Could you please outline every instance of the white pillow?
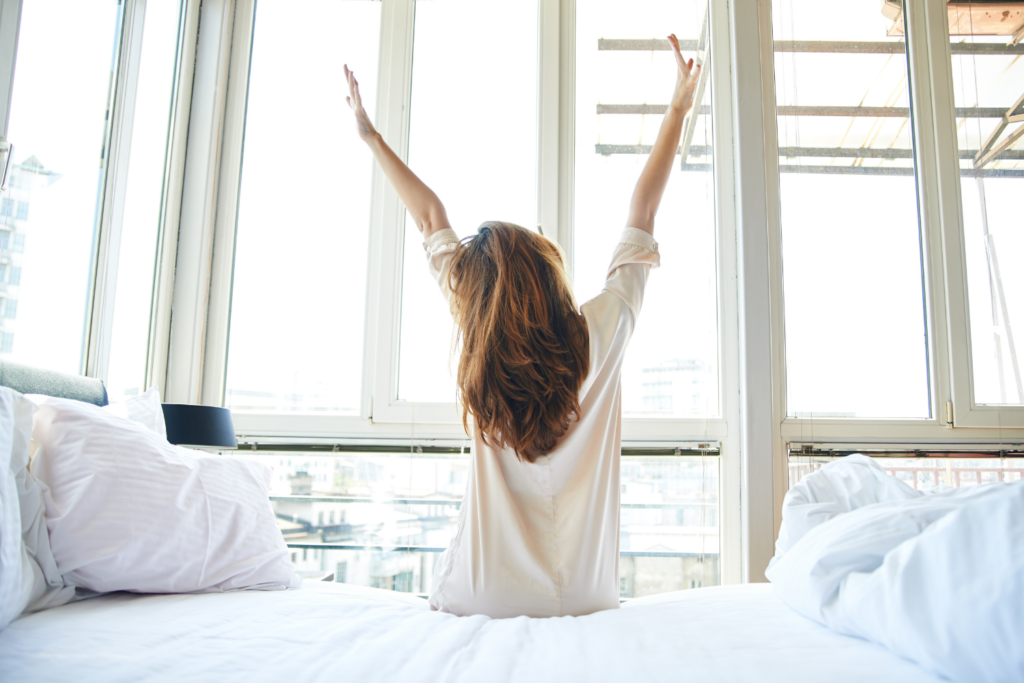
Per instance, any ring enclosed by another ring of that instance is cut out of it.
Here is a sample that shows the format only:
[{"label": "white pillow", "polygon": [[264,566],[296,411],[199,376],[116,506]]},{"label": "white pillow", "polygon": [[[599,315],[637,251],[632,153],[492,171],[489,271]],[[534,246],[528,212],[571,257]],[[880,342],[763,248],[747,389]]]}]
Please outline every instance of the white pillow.
[{"label": "white pillow", "polygon": [[140,423],[166,439],[166,429],[159,391],[154,385],[141,395],[131,397],[121,402],[111,403],[102,408],[108,412],[117,416]]},{"label": "white pillow", "polygon": [[65,586],[51,554],[44,514],[43,489],[27,470],[35,405],[10,388],[0,386],[0,630],[24,611],[33,611],[66,603],[74,597],[74,588]]},{"label": "white pillow", "polygon": [[214,592],[247,588],[298,588],[301,582],[293,569],[267,494],[272,470],[260,463],[192,451],[172,445],[142,425],[121,419],[95,406],[65,399],[39,398],[32,436],[40,447],[29,468],[37,479],[50,488],[44,495],[50,542],[58,567],[66,583],[101,592],[120,590],[151,593]]}]

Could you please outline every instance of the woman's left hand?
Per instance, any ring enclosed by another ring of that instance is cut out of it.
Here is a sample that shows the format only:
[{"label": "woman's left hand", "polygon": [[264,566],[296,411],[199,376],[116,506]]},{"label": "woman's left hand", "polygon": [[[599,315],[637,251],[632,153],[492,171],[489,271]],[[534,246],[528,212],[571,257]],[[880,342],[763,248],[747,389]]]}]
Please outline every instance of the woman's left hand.
[{"label": "woman's left hand", "polygon": [[687,60],[682,56],[677,37],[673,34],[667,37],[673,49],[677,68],[677,82],[671,105],[687,112],[693,105],[694,94],[701,69],[701,65],[694,65],[694,59]]},{"label": "woman's left hand", "polygon": [[358,83],[352,71],[344,64],[344,71],[347,81],[349,89],[349,96],[346,97],[346,101],[354,112],[359,136],[364,142],[367,141],[377,133],[362,104]]}]

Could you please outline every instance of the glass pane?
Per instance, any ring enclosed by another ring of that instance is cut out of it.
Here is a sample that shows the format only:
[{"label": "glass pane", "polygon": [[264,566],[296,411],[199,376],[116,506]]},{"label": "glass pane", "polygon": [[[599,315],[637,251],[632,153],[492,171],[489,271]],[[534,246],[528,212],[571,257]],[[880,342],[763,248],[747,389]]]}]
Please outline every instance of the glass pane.
[{"label": "glass pane", "polygon": [[[1024,404],[1021,365],[1024,360],[1024,270],[1018,266],[1024,259],[1024,232],[1021,228],[1020,192],[1024,191],[1024,123],[1003,124],[1002,117],[1024,116],[1024,44],[1008,45],[1014,29],[1022,24],[1020,17],[1008,22],[986,22],[978,7],[971,15],[970,5],[960,4],[949,10],[954,94],[957,120],[971,338],[974,401],[980,404]],[[1020,15],[1021,5],[1013,7]]]},{"label": "glass pane", "polygon": [[669,591],[719,585],[718,457],[625,456],[621,459],[620,568],[620,596],[636,597]]},{"label": "glass pane", "polygon": [[[409,166],[441,197],[453,228],[462,237],[474,234],[480,223],[489,220],[508,221],[533,230],[536,223],[537,9],[537,1],[505,2],[497,0],[420,0],[416,4],[409,152]],[[453,402],[457,393],[449,364],[453,327],[447,304],[429,277],[421,237],[411,217],[406,216],[398,399],[410,401]]]},{"label": "glass pane", "polygon": [[25,0],[23,5],[8,136],[15,149],[7,190],[0,199],[0,358],[76,375],[82,370],[88,310],[91,298],[94,245],[106,170],[107,120],[113,89],[121,13],[117,0]]},{"label": "glass pane", "polygon": [[372,155],[356,134],[347,104],[342,65],[347,63],[358,75],[364,103],[372,119],[376,92],[380,3],[325,0],[261,0],[257,6],[250,70],[243,166],[238,211],[225,406],[237,411],[321,411],[356,415],[360,400]]},{"label": "glass pane", "polygon": [[[1024,458],[974,457],[959,458],[955,457],[921,457],[913,458],[879,457],[876,460],[886,472],[902,480],[916,489],[925,490],[939,485],[957,488],[973,485],[1000,482],[1015,482],[1024,478]],[[825,456],[790,456],[789,461],[789,486],[793,486],[805,477],[837,458]]]},{"label": "glass pane", "polygon": [[123,223],[120,242],[107,389],[112,400],[120,400],[144,392],[155,262],[163,208],[162,199],[170,121],[170,112],[175,83],[181,3],[166,1],[147,3],[135,106]]},{"label": "glass pane", "polygon": [[906,55],[900,4],[844,1],[826,13],[815,0],[773,0],[784,276],[788,413],[794,416],[837,417],[929,417],[930,411],[923,281]]},{"label": "glass pane", "polygon": [[[601,292],[611,256],[626,220],[633,190],[659,129],[676,80],[676,66],[665,35],[675,31],[686,57],[693,57],[701,40],[708,4],[703,0],[644,0],[640,2],[604,0],[576,4],[576,119],[574,226],[574,275],[577,299],[582,303]],[[663,265],[650,276],[641,313],[622,368],[622,407],[625,417],[702,417],[719,415],[715,207],[711,115],[712,98],[709,80],[702,97],[687,157],[675,165],[658,214],[655,233]],[[703,71],[710,78],[709,65]]]},{"label": "glass pane", "polygon": [[[324,453],[227,451],[223,455],[260,461],[274,469],[270,498],[297,571],[307,576],[319,578],[333,573],[336,581],[415,593],[429,593],[435,563],[456,532],[458,515],[469,474],[470,460],[468,453]],[[622,489],[620,587],[623,598],[719,584],[718,457],[624,456],[622,460]]]}]

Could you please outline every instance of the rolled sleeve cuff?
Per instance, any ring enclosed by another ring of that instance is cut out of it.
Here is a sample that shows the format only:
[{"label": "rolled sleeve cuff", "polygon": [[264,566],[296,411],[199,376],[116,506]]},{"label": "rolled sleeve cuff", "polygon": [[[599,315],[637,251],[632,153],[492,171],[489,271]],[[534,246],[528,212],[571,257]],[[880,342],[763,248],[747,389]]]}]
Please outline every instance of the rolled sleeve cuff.
[{"label": "rolled sleeve cuff", "polygon": [[426,258],[431,259],[437,255],[442,253],[455,251],[459,243],[459,238],[456,232],[452,229],[448,228],[436,232],[429,236],[423,243],[423,247],[426,253]]},{"label": "rolled sleeve cuff", "polygon": [[627,244],[640,247],[653,252],[658,252],[658,244],[651,234],[645,231],[631,227],[626,227],[623,231],[619,244]]}]

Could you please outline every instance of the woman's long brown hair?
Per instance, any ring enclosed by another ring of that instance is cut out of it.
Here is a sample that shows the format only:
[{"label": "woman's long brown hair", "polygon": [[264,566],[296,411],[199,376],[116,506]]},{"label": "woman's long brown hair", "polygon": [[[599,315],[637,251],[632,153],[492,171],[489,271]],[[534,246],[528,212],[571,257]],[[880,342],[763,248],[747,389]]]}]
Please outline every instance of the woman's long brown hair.
[{"label": "woman's long brown hair", "polygon": [[496,447],[513,449],[519,458],[532,462],[552,449],[580,412],[579,392],[589,370],[589,335],[585,320],[578,311],[559,248],[551,241],[522,227],[502,222],[482,223],[476,236],[466,239],[452,257],[448,279],[452,292],[451,303],[462,345],[457,381],[463,408],[463,422],[467,430],[470,413],[486,442]]}]

